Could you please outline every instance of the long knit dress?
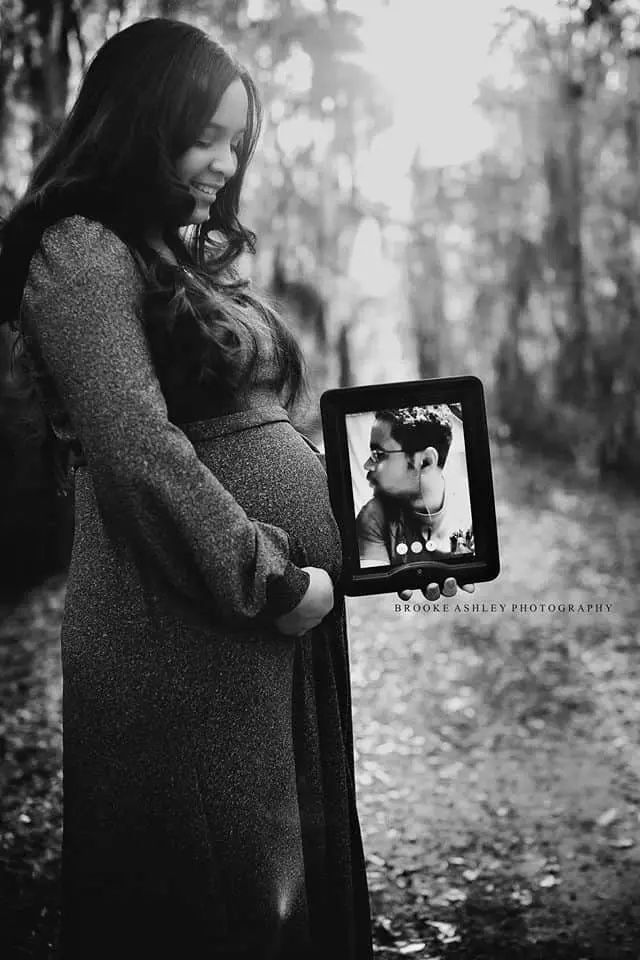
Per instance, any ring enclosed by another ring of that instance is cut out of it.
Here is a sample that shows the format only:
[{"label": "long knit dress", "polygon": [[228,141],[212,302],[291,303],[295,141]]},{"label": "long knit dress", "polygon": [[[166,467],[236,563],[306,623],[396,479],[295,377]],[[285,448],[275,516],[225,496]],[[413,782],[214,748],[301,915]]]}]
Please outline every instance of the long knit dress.
[{"label": "long knit dress", "polygon": [[114,958],[244,958],[254,960],[364,960],[371,957],[370,920],[363,854],[355,802],[349,668],[343,598],[337,591],[334,610],[301,639],[279,634],[273,619],[298,604],[309,583],[302,566],[323,567],[337,583],[342,549],[320,460],[294,427],[267,380],[258,379],[238,410],[183,424],[171,423],[140,318],[141,274],[125,245],[104,226],[76,215],[50,227],[30,265],[22,311],[25,343],[45,381],[44,404],[56,432],[79,441],[86,461],[75,476],[75,532],[62,628],[64,809],[62,957],[67,960]]}]

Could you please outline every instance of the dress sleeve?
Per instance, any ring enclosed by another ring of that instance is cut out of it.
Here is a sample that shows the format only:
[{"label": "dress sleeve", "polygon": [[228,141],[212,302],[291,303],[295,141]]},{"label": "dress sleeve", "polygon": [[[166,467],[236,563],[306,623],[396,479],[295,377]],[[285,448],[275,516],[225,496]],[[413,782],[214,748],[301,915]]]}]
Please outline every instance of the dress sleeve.
[{"label": "dress sleeve", "polygon": [[261,614],[274,617],[294,609],[307,591],[310,576],[290,561],[288,535],[282,528],[252,520],[200,459],[185,434],[168,419],[165,400],[156,376],[139,312],[142,279],[130,251],[112,231],[81,216],[62,220],[44,233],[42,247],[31,260],[23,301],[23,321],[35,339],[86,456],[100,512],[111,536],[130,542],[147,568],[155,568],[179,593],[217,616],[251,618]]}]

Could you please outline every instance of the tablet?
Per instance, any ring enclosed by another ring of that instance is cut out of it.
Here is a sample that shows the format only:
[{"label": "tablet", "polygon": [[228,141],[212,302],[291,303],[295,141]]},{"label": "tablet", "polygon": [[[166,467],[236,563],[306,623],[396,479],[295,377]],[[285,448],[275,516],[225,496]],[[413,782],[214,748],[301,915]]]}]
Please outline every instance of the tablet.
[{"label": "tablet", "polygon": [[329,390],[321,395],[320,404],[330,499],[343,541],[342,590],[352,596],[421,588],[453,576],[459,584],[495,580],[500,570],[493,486],[484,393],[481,381],[473,375]]}]

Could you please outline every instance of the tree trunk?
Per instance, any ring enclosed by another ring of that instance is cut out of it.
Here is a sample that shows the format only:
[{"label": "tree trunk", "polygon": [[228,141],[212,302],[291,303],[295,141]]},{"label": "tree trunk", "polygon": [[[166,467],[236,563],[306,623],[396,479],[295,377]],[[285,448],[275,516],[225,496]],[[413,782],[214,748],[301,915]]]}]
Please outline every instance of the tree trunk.
[{"label": "tree trunk", "polygon": [[582,172],[582,86],[567,81],[565,93],[565,107],[568,126],[566,162],[566,198],[567,244],[564,283],[566,294],[568,335],[561,349],[561,356],[558,368],[558,398],[581,406],[588,397],[590,380],[589,350],[590,346],[589,328],[584,286],[584,264],[582,234],[583,193]]},{"label": "tree trunk", "polygon": [[349,334],[349,326],[343,325],[340,329],[338,337],[337,346],[339,373],[339,385],[341,388],[348,387],[353,385],[353,377],[351,353]]},{"label": "tree trunk", "polygon": [[38,4],[29,12],[36,13],[34,31],[25,44],[24,55],[26,78],[32,104],[36,109],[36,116],[33,127],[33,155],[37,158],[65,117],[70,70],[69,35],[74,30],[79,33],[76,13],[72,0],[49,0],[42,5]]},{"label": "tree trunk", "polygon": [[409,304],[416,351],[419,378],[433,378],[441,374],[446,348],[447,319],[446,315],[445,272],[443,264],[441,233],[443,195],[442,170],[430,170],[421,168],[417,157],[412,165],[411,176],[413,185],[414,231],[408,247],[409,289]]}]

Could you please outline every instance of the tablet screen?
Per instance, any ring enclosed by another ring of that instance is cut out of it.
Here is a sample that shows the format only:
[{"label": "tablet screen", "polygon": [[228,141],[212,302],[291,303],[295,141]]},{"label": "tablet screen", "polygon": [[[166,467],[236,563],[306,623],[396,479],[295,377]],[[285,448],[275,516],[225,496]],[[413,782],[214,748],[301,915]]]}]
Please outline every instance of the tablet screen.
[{"label": "tablet screen", "polygon": [[351,485],[360,568],[388,568],[432,560],[456,562],[475,553],[463,420],[462,403],[379,408],[367,412],[349,413],[345,415]]}]

